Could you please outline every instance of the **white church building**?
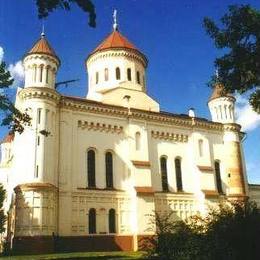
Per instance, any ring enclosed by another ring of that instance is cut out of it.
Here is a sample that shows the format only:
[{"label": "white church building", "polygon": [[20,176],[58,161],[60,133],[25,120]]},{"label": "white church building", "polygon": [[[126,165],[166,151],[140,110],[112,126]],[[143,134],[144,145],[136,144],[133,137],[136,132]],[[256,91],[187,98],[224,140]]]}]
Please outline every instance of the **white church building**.
[{"label": "white church building", "polygon": [[151,222],[152,215],[156,212],[163,214],[173,211],[173,215],[176,220],[184,219],[195,214],[206,214],[209,205],[225,200],[245,200],[249,194],[242,145],[243,134],[234,119],[235,97],[223,94],[221,83],[217,84],[208,102],[212,120],[196,117],[194,111],[190,109],[189,114],[176,114],[160,111],[160,104],[147,94],[146,71],[148,64],[148,58],[122,35],[115,22],[113,32],[85,59],[88,76],[88,92],[86,98],[73,97],[62,95],[55,89],[56,75],[62,63],[44,34],[24,57],[25,83],[23,88],[18,89],[15,106],[22,111],[26,111],[32,119],[31,126],[25,127],[24,133],[6,137],[1,144],[2,153],[0,175],[7,191],[7,197],[5,204],[8,214],[7,237],[11,247],[18,252],[51,252],[59,249],[68,250],[138,250],[141,246],[143,238],[153,235],[156,227]]}]

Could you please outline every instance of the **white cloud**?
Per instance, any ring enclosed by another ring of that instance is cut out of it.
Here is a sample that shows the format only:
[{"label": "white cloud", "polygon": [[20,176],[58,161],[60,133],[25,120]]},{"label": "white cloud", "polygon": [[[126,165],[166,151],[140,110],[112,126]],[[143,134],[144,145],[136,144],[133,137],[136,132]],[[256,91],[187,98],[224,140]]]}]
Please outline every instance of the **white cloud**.
[{"label": "white cloud", "polygon": [[14,82],[12,86],[13,87],[18,87],[21,83],[22,85],[22,83],[24,79],[24,69],[22,63],[22,61],[19,61],[14,64],[10,64],[8,67],[8,71],[9,69],[10,73],[14,80]]},{"label": "white cloud", "polygon": [[241,125],[242,127],[242,131],[251,131],[255,129],[260,126],[260,115],[253,111],[253,110],[249,104],[248,101],[248,99],[242,96],[238,95],[236,97],[237,100],[236,105],[236,111],[237,123]]},{"label": "white cloud", "polygon": [[0,45],[0,64],[2,62],[4,55],[4,50]]}]

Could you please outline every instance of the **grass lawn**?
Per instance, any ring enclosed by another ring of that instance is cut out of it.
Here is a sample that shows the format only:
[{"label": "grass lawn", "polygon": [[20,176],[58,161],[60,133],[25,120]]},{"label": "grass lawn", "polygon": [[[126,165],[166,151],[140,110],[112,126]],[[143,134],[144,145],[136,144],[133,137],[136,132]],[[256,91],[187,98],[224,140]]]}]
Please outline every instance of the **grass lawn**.
[{"label": "grass lawn", "polygon": [[74,253],[67,253],[53,254],[37,255],[17,256],[10,256],[0,257],[0,259],[6,260],[10,259],[11,260],[30,260],[61,259],[81,260],[88,259],[114,259],[118,260],[125,259],[146,259],[145,254],[144,252],[76,252]]}]

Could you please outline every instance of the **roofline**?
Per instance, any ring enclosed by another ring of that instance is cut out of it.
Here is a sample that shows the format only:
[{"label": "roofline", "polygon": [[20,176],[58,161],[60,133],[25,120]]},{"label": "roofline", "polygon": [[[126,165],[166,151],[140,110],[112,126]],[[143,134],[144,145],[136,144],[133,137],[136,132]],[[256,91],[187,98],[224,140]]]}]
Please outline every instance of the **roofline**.
[{"label": "roofline", "polygon": [[236,100],[236,98],[232,95],[227,95],[218,97],[210,98],[209,98],[208,102],[206,103],[208,103],[216,99],[221,98],[232,98],[235,102]]},{"label": "roofline", "polygon": [[139,51],[139,50],[126,47],[107,47],[109,48],[105,48],[101,50],[97,50],[88,55],[86,59],[85,58],[85,63],[93,56],[96,54],[104,52],[111,50],[124,50],[128,51],[133,52],[141,56],[144,60],[145,64],[145,68],[147,68],[148,64],[148,57],[147,59],[146,55]]}]

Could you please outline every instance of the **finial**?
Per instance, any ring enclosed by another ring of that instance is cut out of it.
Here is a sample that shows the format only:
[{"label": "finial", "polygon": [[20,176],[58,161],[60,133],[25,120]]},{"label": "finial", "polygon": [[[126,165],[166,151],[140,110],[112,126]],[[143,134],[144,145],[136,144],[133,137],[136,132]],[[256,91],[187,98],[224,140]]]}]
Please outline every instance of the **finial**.
[{"label": "finial", "polygon": [[117,17],[117,10],[115,9],[113,13],[113,21],[114,19],[113,27],[114,31],[118,30]]},{"label": "finial", "polygon": [[42,23],[42,27],[41,38],[44,38],[45,34],[45,30],[44,21]]},{"label": "finial", "polygon": [[216,80],[219,81],[219,71],[217,67],[215,71]]}]

